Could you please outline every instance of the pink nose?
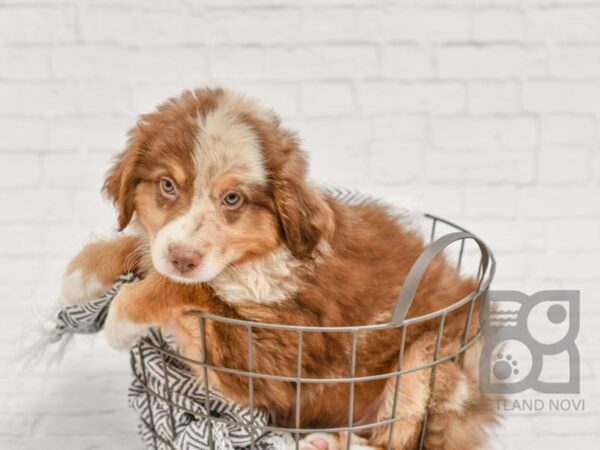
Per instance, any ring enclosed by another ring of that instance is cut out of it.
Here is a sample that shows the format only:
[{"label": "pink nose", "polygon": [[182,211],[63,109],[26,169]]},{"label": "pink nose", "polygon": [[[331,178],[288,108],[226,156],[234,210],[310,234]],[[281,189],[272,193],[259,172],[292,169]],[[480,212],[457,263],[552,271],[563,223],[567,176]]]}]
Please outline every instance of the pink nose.
[{"label": "pink nose", "polygon": [[193,249],[179,245],[175,245],[169,247],[169,259],[172,265],[182,274],[184,274],[193,270],[200,264],[202,257],[200,253]]}]

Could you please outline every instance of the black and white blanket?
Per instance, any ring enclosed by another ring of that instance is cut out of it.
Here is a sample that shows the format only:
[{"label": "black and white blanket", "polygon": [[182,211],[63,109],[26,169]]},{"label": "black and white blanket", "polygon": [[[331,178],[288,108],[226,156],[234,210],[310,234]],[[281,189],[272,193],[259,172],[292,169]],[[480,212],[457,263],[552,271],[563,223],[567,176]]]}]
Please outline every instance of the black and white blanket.
[{"label": "black and white blanket", "polygon": [[[238,425],[242,423],[253,423],[258,426],[267,426],[270,418],[265,410],[254,409],[252,418],[250,410],[239,406],[225,399],[213,390],[209,391],[207,403],[203,384],[198,383],[188,368],[178,360],[173,345],[155,329],[131,350],[131,359],[134,378],[129,388],[129,405],[139,414],[139,431],[148,448],[154,450],[201,450],[213,448],[217,450],[247,449],[251,446],[251,428]],[[57,314],[51,342],[67,340],[75,334],[86,334],[99,332],[104,324],[110,303],[124,284],[137,281],[133,274],[125,274],[111,288],[98,298],[81,304],[63,307]],[[288,448],[291,437],[268,432],[263,434],[254,431],[254,445],[257,450],[276,450]],[[209,415],[224,420],[220,421],[211,420],[211,432],[207,418]],[[213,447],[209,446],[209,433],[211,433]]]}]

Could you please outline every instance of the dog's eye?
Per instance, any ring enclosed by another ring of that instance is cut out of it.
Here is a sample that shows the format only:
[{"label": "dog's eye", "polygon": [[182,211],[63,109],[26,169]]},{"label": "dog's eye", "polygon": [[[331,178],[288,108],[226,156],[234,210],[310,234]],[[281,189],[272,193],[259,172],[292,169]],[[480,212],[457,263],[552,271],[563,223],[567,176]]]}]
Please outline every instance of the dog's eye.
[{"label": "dog's eye", "polygon": [[242,197],[236,192],[231,191],[231,192],[226,193],[224,197],[223,198],[223,205],[227,207],[232,208],[236,207],[240,205],[242,200]]},{"label": "dog's eye", "polygon": [[163,178],[160,183],[161,189],[163,193],[169,196],[172,196],[176,194],[176,190],[174,182],[168,178]]}]

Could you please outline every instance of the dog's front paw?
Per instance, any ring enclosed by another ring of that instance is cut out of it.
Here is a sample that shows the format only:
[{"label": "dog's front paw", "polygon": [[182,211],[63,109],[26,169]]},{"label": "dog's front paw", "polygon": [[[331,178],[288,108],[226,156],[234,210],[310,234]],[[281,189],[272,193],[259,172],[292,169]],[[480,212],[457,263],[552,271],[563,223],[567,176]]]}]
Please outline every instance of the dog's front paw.
[{"label": "dog's front paw", "polygon": [[105,333],[107,341],[112,348],[119,350],[128,350],[139,341],[139,339],[145,336],[149,333],[151,327],[147,324],[140,324],[132,322],[125,317],[122,312],[122,305],[126,299],[126,290],[131,286],[122,286],[120,291],[110,304],[105,324]]},{"label": "dog's front paw", "polygon": [[[313,433],[308,435],[299,442],[299,450],[338,450],[345,449],[348,435],[346,432],[341,433]],[[351,443],[350,448],[353,450],[371,450],[374,448],[369,446],[367,440],[354,434],[351,434]]]},{"label": "dog's front paw", "polygon": [[299,450],[337,450],[341,448],[339,440],[337,436],[331,433],[313,433],[308,435],[299,442]]},{"label": "dog's front paw", "polygon": [[67,273],[64,277],[62,282],[61,297],[61,303],[64,305],[72,305],[84,303],[90,300],[98,297],[110,287],[102,284],[93,273],[87,274],[81,269],[76,269]]},{"label": "dog's front paw", "polygon": [[133,255],[140,244],[138,238],[127,236],[123,236],[114,239],[93,241],[84,246],[69,264],[63,280],[62,293],[62,305],[81,304],[98,297],[112,286],[118,277],[131,268],[137,267],[133,263],[136,259]]}]

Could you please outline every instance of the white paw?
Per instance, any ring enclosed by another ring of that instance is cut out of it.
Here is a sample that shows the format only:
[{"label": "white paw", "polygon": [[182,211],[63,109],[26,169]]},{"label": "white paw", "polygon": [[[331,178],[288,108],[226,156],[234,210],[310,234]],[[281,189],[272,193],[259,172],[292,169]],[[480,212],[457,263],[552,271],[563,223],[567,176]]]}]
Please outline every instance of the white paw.
[{"label": "white paw", "polygon": [[336,450],[341,449],[340,442],[336,435],[329,433],[311,433],[302,439],[299,443],[299,450]]},{"label": "white paw", "polygon": [[[313,433],[308,435],[299,442],[299,450],[341,450],[346,448],[347,437],[347,433]],[[367,445],[367,440],[352,433],[350,449],[355,450],[371,450],[374,448]]]},{"label": "white paw", "polygon": [[139,339],[147,335],[151,327],[145,324],[136,324],[118,317],[118,310],[116,300],[119,298],[115,298],[109,308],[105,325],[105,335],[108,342],[111,347],[117,350],[128,350],[139,341]]},{"label": "white paw", "polygon": [[78,269],[65,275],[62,282],[61,303],[64,305],[70,305],[81,304],[98,297],[106,290],[106,287],[104,286],[93,276],[84,277],[83,273],[81,269]]}]

